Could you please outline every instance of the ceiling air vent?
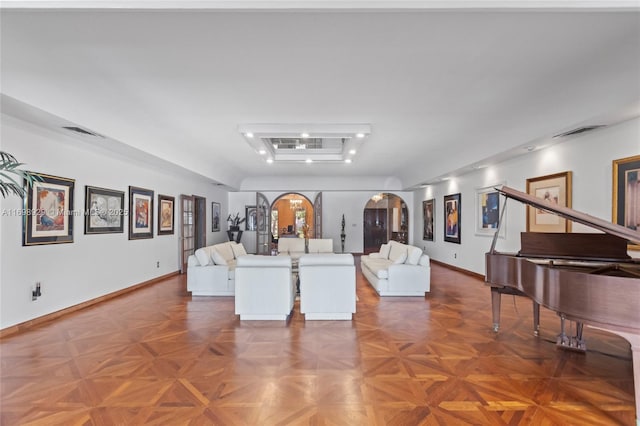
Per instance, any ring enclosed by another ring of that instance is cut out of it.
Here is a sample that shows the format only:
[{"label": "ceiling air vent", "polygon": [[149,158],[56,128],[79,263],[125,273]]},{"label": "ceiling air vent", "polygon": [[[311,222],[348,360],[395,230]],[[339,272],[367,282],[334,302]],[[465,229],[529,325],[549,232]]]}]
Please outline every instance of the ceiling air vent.
[{"label": "ceiling air vent", "polygon": [[552,138],[556,138],[570,136],[587,132],[603,127],[605,127],[605,125],[593,125],[589,126],[585,126],[581,127],[559,134],[556,135]]},{"label": "ceiling air vent", "polygon": [[73,132],[75,132],[79,134],[103,138],[104,136],[98,134],[82,128],[75,126],[64,126],[63,128]]}]

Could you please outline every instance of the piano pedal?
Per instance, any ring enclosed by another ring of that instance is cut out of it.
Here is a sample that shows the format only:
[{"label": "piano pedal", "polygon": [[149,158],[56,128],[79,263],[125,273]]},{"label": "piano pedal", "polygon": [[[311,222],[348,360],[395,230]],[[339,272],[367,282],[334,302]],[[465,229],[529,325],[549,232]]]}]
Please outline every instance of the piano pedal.
[{"label": "piano pedal", "polygon": [[585,341],[575,336],[568,336],[560,334],[557,337],[556,346],[561,349],[570,350],[583,353],[587,350]]},{"label": "piano pedal", "polygon": [[558,335],[556,341],[556,346],[563,349],[571,350],[579,352],[586,352],[586,342],[582,339],[583,329],[583,322],[576,322],[576,336],[568,336],[565,332],[565,325],[566,319],[564,314],[560,314],[561,324],[561,331]]}]

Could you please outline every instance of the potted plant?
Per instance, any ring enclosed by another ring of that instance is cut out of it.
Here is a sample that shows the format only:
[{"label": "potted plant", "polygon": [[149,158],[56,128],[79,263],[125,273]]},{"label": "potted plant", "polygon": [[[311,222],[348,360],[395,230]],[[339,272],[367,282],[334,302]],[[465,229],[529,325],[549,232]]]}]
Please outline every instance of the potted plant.
[{"label": "potted plant", "polygon": [[4,199],[10,194],[14,194],[20,197],[24,197],[26,193],[26,190],[21,181],[25,180],[27,187],[31,187],[35,181],[41,181],[42,179],[39,175],[17,168],[22,165],[14,156],[4,151],[0,151],[0,193]]},{"label": "potted plant", "polygon": [[240,229],[240,225],[244,222],[246,218],[240,218],[240,214],[238,213],[234,216],[233,217],[230,213],[227,219],[229,230],[233,232],[235,231],[239,231]]}]

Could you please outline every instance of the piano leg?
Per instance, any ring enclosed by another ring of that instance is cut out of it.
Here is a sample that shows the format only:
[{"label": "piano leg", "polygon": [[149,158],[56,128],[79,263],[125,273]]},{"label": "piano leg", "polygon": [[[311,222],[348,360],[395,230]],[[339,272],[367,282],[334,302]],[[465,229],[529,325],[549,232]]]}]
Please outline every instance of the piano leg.
[{"label": "piano leg", "polygon": [[501,293],[497,287],[491,287],[492,314],[493,324],[493,331],[497,333],[499,329],[500,318],[501,298]]},{"label": "piano leg", "polygon": [[533,302],[533,318],[534,336],[538,337],[539,336],[540,324],[540,304],[534,301]]},{"label": "piano leg", "polygon": [[[491,287],[492,316],[493,322],[493,331],[498,333],[500,320],[501,298],[502,293],[516,296],[526,296],[525,294],[515,289],[507,287]],[[534,336],[539,337],[540,319],[540,306],[537,302],[533,301],[533,320]]]}]

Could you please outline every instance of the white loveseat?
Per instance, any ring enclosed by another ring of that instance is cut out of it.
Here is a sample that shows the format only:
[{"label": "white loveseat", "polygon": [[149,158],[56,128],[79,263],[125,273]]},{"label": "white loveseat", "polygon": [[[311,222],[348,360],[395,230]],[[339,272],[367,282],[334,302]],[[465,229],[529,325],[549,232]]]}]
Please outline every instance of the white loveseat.
[{"label": "white loveseat", "polygon": [[286,320],[293,309],[296,291],[292,278],[291,265],[291,258],[287,256],[272,256],[246,255],[238,257],[235,272],[236,279],[235,312],[243,320]]},{"label": "white loveseat", "polygon": [[[282,255],[288,255],[292,257],[292,259],[298,259],[301,255],[305,254],[305,240],[302,238],[280,238],[278,241],[278,252]],[[321,239],[311,238],[309,241],[309,253],[333,253],[333,239]]]},{"label": "white loveseat", "polygon": [[195,296],[235,296],[235,276],[236,258],[247,254],[244,245],[231,241],[201,248],[195,251],[194,255],[189,256],[188,260],[187,277],[187,290]]},{"label": "white loveseat", "polygon": [[383,244],[379,252],[361,256],[361,269],[363,274],[380,296],[423,296],[430,291],[430,259],[419,248],[394,241],[391,241],[387,244]]},{"label": "white loveseat", "polygon": [[356,277],[354,259],[352,254],[303,254],[299,260],[300,294],[300,312],[305,315],[305,320],[352,320],[352,314],[356,312]]}]

